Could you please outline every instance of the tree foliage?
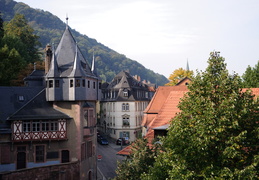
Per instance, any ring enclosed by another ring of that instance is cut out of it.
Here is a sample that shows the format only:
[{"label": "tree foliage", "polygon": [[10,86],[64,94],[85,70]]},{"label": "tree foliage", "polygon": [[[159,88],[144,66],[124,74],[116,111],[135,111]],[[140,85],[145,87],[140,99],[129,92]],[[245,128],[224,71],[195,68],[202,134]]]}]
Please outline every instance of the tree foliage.
[{"label": "tree foliage", "polygon": [[189,91],[180,104],[179,107],[181,111],[172,121],[167,137],[163,139],[163,144],[165,149],[155,160],[154,166],[146,173],[142,174],[142,179],[216,179],[259,179],[259,125],[258,121],[259,117],[259,104],[257,98],[256,101],[249,90],[245,92],[240,89],[240,79],[236,74],[229,75],[224,62],[224,58],[220,57],[218,53],[212,52],[208,62],[208,66],[205,72],[198,73],[189,87]]},{"label": "tree foliage", "polygon": [[166,84],[164,85],[168,86],[172,86],[176,85],[179,81],[180,80],[186,77],[191,78],[192,80],[193,76],[193,71],[187,70],[182,69],[184,68],[180,68],[175,70],[174,70],[172,74],[170,75],[168,79],[170,81]]},{"label": "tree foliage", "polygon": [[251,66],[248,66],[245,72],[242,77],[243,81],[243,87],[246,88],[258,88],[259,86],[259,60],[258,62],[253,69]]},{"label": "tree foliage", "polygon": [[[20,48],[20,53],[25,59],[28,63],[30,62],[34,62],[40,60],[38,49],[38,48],[40,44],[38,40],[40,38],[34,34],[33,35],[34,31],[32,27],[30,27],[24,15],[20,14],[16,14],[12,20],[6,24],[4,28],[5,36],[8,40],[8,38],[13,39],[19,39],[23,45],[23,49],[22,50],[20,46],[15,48]],[[12,46],[16,46],[16,41],[12,42]]]},{"label": "tree foliage", "polygon": [[[9,22],[4,24],[3,29],[3,36],[0,42],[0,85],[4,86],[15,85],[12,83],[18,80],[18,74],[22,73],[27,65],[40,59],[37,46],[40,44],[37,40],[38,37],[33,34],[33,29],[28,25],[26,20],[24,16],[18,14]],[[20,77],[20,82],[25,77]]]},{"label": "tree foliage", "polygon": [[133,143],[131,144],[131,148],[132,152],[128,158],[124,161],[120,163],[119,164],[117,170],[116,169],[117,176],[114,180],[126,180],[124,179],[130,180],[134,180],[139,179],[142,173],[148,171],[149,167],[153,165],[155,157],[158,152],[159,148],[159,144],[154,144],[151,148],[148,144],[147,139],[138,139]]}]

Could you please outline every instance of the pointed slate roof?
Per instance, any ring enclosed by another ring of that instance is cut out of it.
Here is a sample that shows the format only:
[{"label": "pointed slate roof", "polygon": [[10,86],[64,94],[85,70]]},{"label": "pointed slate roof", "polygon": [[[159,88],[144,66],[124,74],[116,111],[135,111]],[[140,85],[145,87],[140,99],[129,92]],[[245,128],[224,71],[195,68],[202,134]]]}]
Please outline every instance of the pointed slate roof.
[{"label": "pointed slate roof", "polygon": [[78,57],[78,48],[76,44],[75,48],[76,48],[75,58],[73,68],[69,76],[70,77],[82,77],[86,76],[86,74],[82,68],[81,63]]},{"label": "pointed slate roof", "polygon": [[33,98],[26,104],[20,108],[20,109],[10,116],[9,115],[8,120],[42,120],[61,119],[72,119],[69,116],[53,108],[53,106],[51,102],[46,101],[45,93],[46,93],[44,88],[42,91],[41,91]]},{"label": "pointed slate roof", "polygon": [[60,71],[60,75],[61,77],[65,77],[70,75],[73,69],[75,60],[77,60],[76,66],[81,66],[85,74],[85,75],[92,76],[96,77],[95,76],[91,71],[91,70],[86,60],[83,56],[76,42],[71,33],[71,32],[67,26],[63,34],[59,44],[55,52],[55,55],[57,59],[57,64]]}]

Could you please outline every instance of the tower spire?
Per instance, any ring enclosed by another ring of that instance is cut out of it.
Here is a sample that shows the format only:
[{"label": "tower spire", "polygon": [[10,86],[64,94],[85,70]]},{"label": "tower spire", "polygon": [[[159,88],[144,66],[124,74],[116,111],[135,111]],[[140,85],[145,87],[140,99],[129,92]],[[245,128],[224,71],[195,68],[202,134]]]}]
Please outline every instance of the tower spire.
[{"label": "tower spire", "polygon": [[189,71],[189,66],[188,59],[187,57],[187,62],[186,71]]}]

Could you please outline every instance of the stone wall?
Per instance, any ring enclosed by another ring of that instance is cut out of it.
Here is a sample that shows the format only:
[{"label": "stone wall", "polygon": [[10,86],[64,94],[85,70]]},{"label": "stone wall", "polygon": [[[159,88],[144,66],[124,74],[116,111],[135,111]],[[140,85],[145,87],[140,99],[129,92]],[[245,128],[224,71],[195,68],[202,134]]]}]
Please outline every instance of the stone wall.
[{"label": "stone wall", "polygon": [[48,166],[33,168],[19,170],[11,172],[3,173],[0,174],[0,179],[3,180],[36,180],[34,179],[41,180],[47,180],[51,179],[56,180],[62,180],[64,179],[69,180],[80,179],[80,166],[78,161],[76,162],[65,163],[61,164]]}]

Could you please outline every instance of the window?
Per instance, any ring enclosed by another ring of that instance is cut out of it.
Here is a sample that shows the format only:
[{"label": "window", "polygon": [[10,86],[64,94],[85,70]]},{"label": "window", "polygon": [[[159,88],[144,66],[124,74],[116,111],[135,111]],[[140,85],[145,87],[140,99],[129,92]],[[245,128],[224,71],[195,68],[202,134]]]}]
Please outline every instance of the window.
[{"label": "window", "polygon": [[24,121],[23,124],[23,132],[30,132],[31,130],[31,125],[30,121]]},{"label": "window", "polygon": [[90,88],[90,81],[88,81],[88,88]]},{"label": "window", "polygon": [[73,80],[70,80],[70,87],[73,87]]},{"label": "window", "polygon": [[55,86],[56,88],[60,87],[60,85],[59,80],[55,80]]},{"label": "window", "polygon": [[49,122],[45,121],[42,121],[42,131],[49,131]]},{"label": "window", "polygon": [[82,86],[85,87],[85,79],[83,79],[82,82]]},{"label": "window", "polygon": [[126,103],[125,109],[127,110],[125,111],[129,111],[129,103]]},{"label": "window", "polygon": [[58,122],[50,122],[50,130],[53,131],[58,131]]},{"label": "window", "polygon": [[18,101],[21,102],[25,101],[24,100],[24,96],[23,95],[19,95],[18,97]]},{"label": "window", "polygon": [[101,83],[99,83],[99,89],[101,89]]},{"label": "window", "polygon": [[123,94],[124,97],[128,97],[128,90],[126,89],[124,89]]},{"label": "window", "polygon": [[49,80],[49,88],[52,88],[53,86],[53,80]]},{"label": "window", "polygon": [[42,145],[38,145],[40,146],[35,146],[35,162],[44,162],[45,158],[44,159],[45,151],[45,147]]},{"label": "window", "polygon": [[129,117],[128,115],[125,115],[122,117],[123,121],[122,125],[125,126],[130,126]]},{"label": "window", "polygon": [[97,83],[93,82],[93,88],[95,89],[96,84]]},{"label": "window", "polygon": [[80,79],[76,79],[75,87],[80,87]]},{"label": "window", "polygon": [[123,103],[122,106],[122,111],[129,111],[129,103]]},{"label": "window", "polygon": [[36,121],[32,122],[32,131],[35,132],[39,132],[40,130],[40,122],[39,121]]},{"label": "window", "polygon": [[115,112],[115,103],[113,103],[113,112]]},{"label": "window", "polygon": [[115,117],[113,117],[113,126],[115,126]]}]

